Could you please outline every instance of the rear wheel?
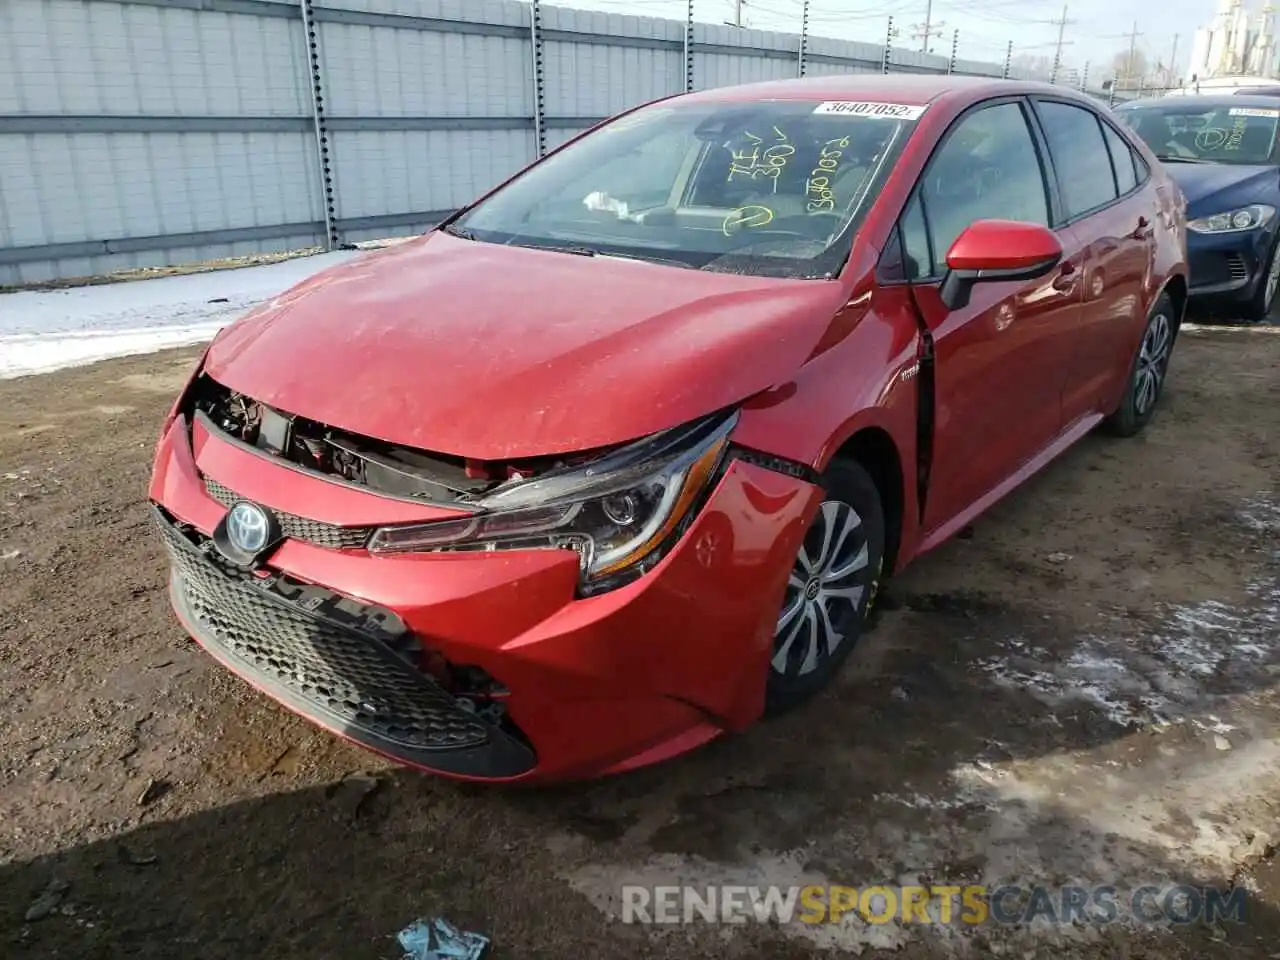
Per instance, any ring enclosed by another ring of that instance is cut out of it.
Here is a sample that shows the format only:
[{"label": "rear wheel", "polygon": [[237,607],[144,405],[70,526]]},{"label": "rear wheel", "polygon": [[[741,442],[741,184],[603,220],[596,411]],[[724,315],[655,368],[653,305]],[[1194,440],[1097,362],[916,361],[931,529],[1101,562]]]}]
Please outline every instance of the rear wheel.
[{"label": "rear wheel", "polygon": [[1163,293],[1151,310],[1137,354],[1132,362],[1130,375],[1121,404],[1108,420],[1107,425],[1112,433],[1126,437],[1136,435],[1150,422],[1163,391],[1176,332],[1176,316],[1171,298]]},{"label": "rear wheel", "polygon": [[778,714],[810,698],[833,678],[864,630],[874,601],[882,569],[885,542],[884,515],[879,493],[869,474],[854,462],[834,461],[822,479],[826,495],[805,536],[792,567],[777,623],[766,690],[766,713]]}]

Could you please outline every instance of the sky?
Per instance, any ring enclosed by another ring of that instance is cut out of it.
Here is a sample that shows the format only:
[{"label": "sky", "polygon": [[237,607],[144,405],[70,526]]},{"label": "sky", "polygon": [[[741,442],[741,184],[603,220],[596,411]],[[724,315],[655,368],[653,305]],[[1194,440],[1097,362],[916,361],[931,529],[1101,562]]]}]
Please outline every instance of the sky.
[{"label": "sky", "polygon": [[[1064,67],[1080,69],[1088,62],[1090,77],[1108,78],[1115,55],[1127,52],[1136,20],[1137,46],[1150,65],[1169,65],[1177,35],[1176,75],[1185,75],[1195,29],[1212,18],[1215,0],[1161,0],[1157,3],[1118,4],[1115,0],[1068,0],[1062,54]],[[953,31],[958,31],[958,55],[963,58],[1002,62],[1008,42],[1013,41],[1015,55],[1053,57],[1058,28],[1054,21],[1063,17],[1064,0],[932,0],[931,25],[942,30],[931,39],[933,50],[948,55]],[[811,0],[810,35],[883,43],[889,14],[900,33],[894,44],[921,50],[922,36],[911,36],[921,29],[930,0]],[[798,33],[803,0],[743,0],[743,26]],[[686,0],[543,0],[551,4],[610,12],[684,19]],[[695,20],[733,23],[736,0],[695,0]],[[1246,7],[1257,8],[1261,0],[1246,0]]]}]

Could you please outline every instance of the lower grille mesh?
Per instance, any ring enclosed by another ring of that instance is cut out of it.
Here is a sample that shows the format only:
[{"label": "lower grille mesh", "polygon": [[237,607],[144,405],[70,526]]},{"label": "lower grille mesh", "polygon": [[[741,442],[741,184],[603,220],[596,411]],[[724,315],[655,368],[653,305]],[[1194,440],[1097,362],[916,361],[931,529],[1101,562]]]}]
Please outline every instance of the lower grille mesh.
[{"label": "lower grille mesh", "polygon": [[156,518],[179,579],[178,586],[203,640],[214,644],[240,673],[286,691],[310,707],[313,719],[381,742],[417,750],[444,750],[480,746],[489,739],[489,726],[457,705],[453,697],[376,638],[308,614],[270,595],[249,572],[222,572],[163,517]]}]

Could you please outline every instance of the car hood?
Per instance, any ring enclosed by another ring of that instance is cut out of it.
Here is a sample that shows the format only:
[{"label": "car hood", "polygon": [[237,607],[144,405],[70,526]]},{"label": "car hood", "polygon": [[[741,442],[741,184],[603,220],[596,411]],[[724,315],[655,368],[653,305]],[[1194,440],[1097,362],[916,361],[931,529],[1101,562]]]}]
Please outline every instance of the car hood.
[{"label": "car hood", "polygon": [[1165,162],[1165,169],[1183,191],[1188,203],[1188,216],[1193,218],[1252,203],[1262,202],[1275,204],[1280,190],[1280,174],[1274,166]]},{"label": "car hood", "polygon": [[722,408],[789,379],[813,352],[841,304],[840,284],[818,280],[788,280],[715,273],[606,257],[590,257],[466,240],[437,232],[324,271],[259,308],[221,333],[208,352],[204,372],[223,385],[283,411],[387,442],[475,459],[500,460],[591,450],[644,436]]}]

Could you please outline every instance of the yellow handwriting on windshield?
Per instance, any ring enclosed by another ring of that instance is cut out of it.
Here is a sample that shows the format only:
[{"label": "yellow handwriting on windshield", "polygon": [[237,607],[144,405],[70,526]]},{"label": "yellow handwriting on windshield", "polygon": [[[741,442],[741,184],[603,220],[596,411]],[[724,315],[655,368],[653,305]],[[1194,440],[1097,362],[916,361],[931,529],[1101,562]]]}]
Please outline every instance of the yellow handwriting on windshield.
[{"label": "yellow handwriting on windshield", "polygon": [[757,180],[764,178],[772,183],[772,192],[776,193],[778,180],[795,150],[787,135],[775,126],[772,130],[771,145],[765,146],[765,138],[744,130],[747,145],[731,152],[731,160],[726,182],[733,182],[737,179]]},{"label": "yellow handwriting on windshield", "polygon": [[1217,127],[1207,127],[1200,130],[1195,137],[1195,144],[1201,151],[1208,152],[1222,148],[1228,137],[1227,131]]},{"label": "yellow handwriting on windshield", "polygon": [[760,205],[747,205],[732,211],[724,220],[722,224],[722,232],[729,237],[734,229],[761,227],[771,222],[774,218],[774,212],[770,208]]},{"label": "yellow handwriting on windshield", "polygon": [[1243,137],[1246,127],[1246,120],[1242,117],[1237,116],[1223,146],[1224,151],[1237,151],[1241,149]]},{"label": "yellow handwriting on windshield", "polygon": [[819,157],[806,182],[807,210],[812,212],[835,210],[835,197],[833,189],[834,177],[840,166],[844,150],[849,146],[849,137],[827,141],[821,149]]}]

